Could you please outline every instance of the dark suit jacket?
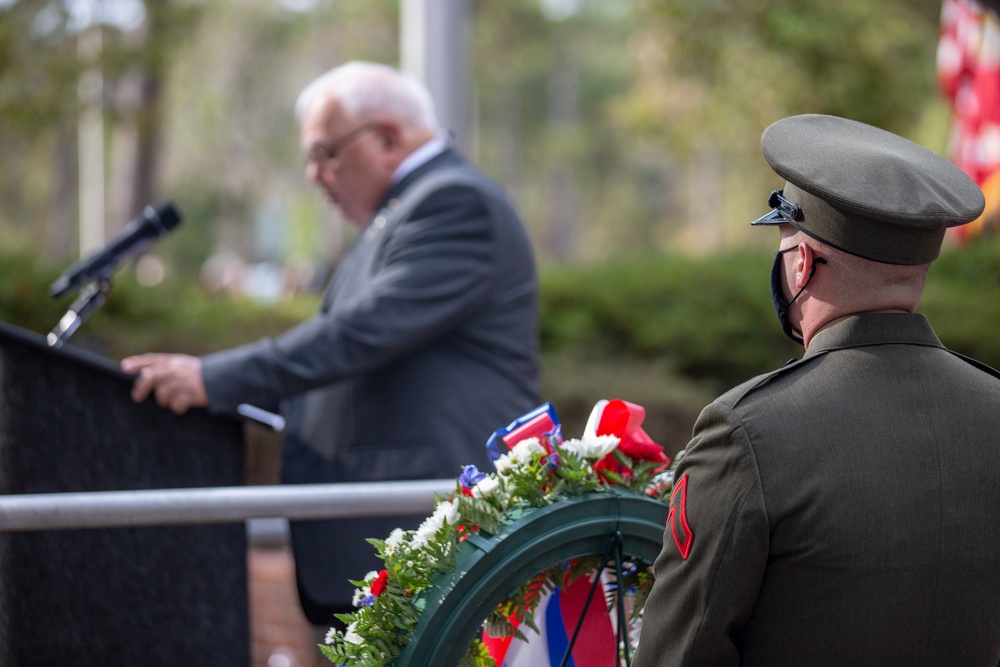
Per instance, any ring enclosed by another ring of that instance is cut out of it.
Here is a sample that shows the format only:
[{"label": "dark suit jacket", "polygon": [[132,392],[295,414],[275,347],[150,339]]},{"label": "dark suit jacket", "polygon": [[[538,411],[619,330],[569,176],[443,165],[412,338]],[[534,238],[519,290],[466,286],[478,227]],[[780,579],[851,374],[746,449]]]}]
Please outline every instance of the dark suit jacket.
[{"label": "dark suit jacket", "polygon": [[[676,489],[652,595],[647,603],[635,667],[706,665],[997,666],[1000,657],[1000,381],[993,373],[945,350],[921,314],[862,314],[843,320],[816,336],[802,360],[729,391],[703,411],[691,442],[676,471]],[[685,560],[678,545],[690,547]]]},{"label": "dark suit jacket", "polygon": [[[281,398],[287,422],[283,477],[289,484],[456,477],[464,464],[490,465],[484,447],[490,433],[538,404],[538,328],[537,279],[531,247],[521,221],[498,186],[448,150],[403,178],[386,196],[381,209],[366,226],[335,273],[318,315],[277,338],[204,357],[203,370],[212,410],[227,411],[244,402],[268,407]],[[346,580],[361,578],[378,563],[364,537],[386,537],[394,526],[415,527],[423,517],[394,518],[292,523],[292,539],[303,602],[331,608],[349,606],[353,588]],[[330,616],[321,610],[313,622],[328,623]]]}]

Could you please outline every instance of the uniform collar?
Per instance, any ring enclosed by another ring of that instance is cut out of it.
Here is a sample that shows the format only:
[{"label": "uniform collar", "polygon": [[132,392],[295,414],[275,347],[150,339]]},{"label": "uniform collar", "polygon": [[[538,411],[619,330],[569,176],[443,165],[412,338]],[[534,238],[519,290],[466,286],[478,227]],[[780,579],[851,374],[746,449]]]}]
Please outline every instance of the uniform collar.
[{"label": "uniform collar", "polygon": [[822,330],[813,337],[803,359],[835,349],[860,347],[890,343],[895,344],[909,344],[931,346],[944,348],[924,315],[917,313],[860,313],[849,316]]}]

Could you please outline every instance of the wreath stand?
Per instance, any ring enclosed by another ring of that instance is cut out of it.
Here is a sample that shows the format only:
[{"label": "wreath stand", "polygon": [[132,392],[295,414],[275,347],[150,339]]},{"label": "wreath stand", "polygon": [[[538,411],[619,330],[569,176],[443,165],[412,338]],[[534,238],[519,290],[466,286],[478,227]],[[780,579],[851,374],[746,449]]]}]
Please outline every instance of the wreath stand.
[{"label": "wreath stand", "polygon": [[[619,568],[624,557],[651,564],[660,553],[669,506],[654,499],[615,489],[565,499],[544,507],[521,510],[493,536],[471,534],[460,546],[456,570],[425,592],[426,607],[396,667],[437,667],[456,665],[486,618],[513,590],[543,570],[576,558],[603,554],[606,562],[612,555]],[[620,621],[624,611],[619,604]]]}]

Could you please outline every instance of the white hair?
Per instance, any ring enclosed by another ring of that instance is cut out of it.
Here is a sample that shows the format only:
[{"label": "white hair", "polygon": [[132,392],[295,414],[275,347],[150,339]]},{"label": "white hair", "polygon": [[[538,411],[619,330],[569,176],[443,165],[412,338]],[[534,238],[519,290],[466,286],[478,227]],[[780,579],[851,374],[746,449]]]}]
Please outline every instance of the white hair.
[{"label": "white hair", "polygon": [[351,61],[322,74],[304,88],[297,99],[295,107],[296,118],[301,122],[305,113],[315,102],[336,99],[350,118],[360,119],[374,112],[386,112],[405,125],[437,131],[438,123],[432,99],[426,87],[414,77],[386,65],[361,61]]}]

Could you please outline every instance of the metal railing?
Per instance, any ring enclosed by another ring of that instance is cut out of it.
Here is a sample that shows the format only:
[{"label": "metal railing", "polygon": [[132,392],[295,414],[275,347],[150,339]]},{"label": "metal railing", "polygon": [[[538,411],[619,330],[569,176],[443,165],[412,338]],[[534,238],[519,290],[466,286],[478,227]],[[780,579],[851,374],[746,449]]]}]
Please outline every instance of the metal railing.
[{"label": "metal railing", "polygon": [[434,509],[435,494],[446,495],[454,490],[455,480],[430,480],[302,485],[280,485],[67,493],[29,494],[0,496],[0,531],[30,531],[163,525],[230,523],[256,519],[281,517],[294,520],[429,514]]}]

